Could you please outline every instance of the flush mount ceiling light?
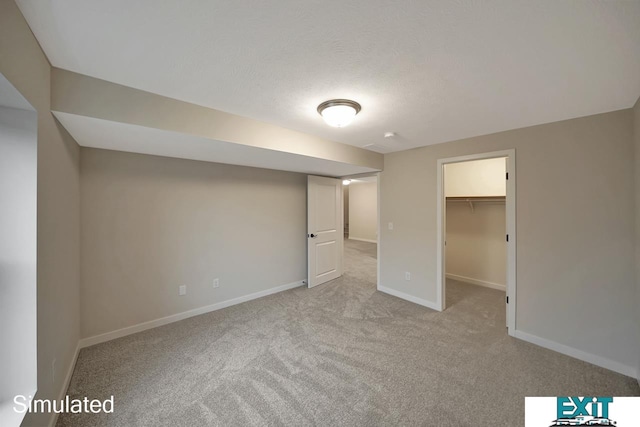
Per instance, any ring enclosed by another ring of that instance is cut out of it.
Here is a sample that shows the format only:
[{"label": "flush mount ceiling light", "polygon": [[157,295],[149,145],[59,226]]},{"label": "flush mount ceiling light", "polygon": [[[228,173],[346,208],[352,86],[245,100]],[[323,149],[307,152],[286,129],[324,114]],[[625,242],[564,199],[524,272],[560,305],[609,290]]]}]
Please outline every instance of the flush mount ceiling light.
[{"label": "flush mount ceiling light", "polygon": [[360,111],[362,107],[357,102],[345,99],[335,99],[333,100],[329,100],[322,103],[318,106],[317,110],[327,124],[333,127],[346,127]]},{"label": "flush mount ceiling light", "polygon": [[343,185],[348,186],[350,184],[351,180],[346,179],[342,181]]}]

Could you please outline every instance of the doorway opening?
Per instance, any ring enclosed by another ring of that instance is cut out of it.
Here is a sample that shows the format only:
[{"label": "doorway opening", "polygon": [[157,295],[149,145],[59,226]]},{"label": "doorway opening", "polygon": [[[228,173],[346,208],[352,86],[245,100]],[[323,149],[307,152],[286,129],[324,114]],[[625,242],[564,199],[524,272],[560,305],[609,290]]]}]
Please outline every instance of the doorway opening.
[{"label": "doorway opening", "polygon": [[379,179],[377,174],[367,175],[368,176],[348,177],[343,179],[344,233],[344,273],[371,284],[373,286],[377,286],[378,276],[378,257],[379,211]]},{"label": "doorway opening", "polygon": [[438,282],[437,306],[441,311],[459,304],[466,309],[487,310],[490,321],[505,324],[511,336],[515,333],[516,291],[515,254],[515,150],[502,151],[454,158],[440,159],[438,163]]},{"label": "doorway opening", "polygon": [[307,286],[311,288],[331,281],[338,278],[352,279],[360,285],[377,289],[380,275],[378,235],[380,228],[379,216],[380,206],[380,190],[379,173],[368,173],[359,175],[348,176],[340,179],[309,175],[307,181]]}]

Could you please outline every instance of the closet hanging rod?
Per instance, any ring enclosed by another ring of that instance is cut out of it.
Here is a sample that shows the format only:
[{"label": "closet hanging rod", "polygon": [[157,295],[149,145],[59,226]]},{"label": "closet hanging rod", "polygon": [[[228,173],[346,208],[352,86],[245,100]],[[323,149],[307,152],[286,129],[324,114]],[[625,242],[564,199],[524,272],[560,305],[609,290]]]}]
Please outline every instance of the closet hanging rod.
[{"label": "closet hanging rod", "polygon": [[461,202],[468,203],[472,213],[475,213],[474,203],[480,202],[481,203],[506,203],[506,196],[488,196],[480,197],[476,196],[476,197],[470,196],[472,197],[447,197],[446,200],[448,202]]},{"label": "closet hanging rod", "polygon": [[506,202],[506,196],[489,196],[487,197],[447,197],[446,200],[448,202],[466,202],[464,203],[473,202]]}]

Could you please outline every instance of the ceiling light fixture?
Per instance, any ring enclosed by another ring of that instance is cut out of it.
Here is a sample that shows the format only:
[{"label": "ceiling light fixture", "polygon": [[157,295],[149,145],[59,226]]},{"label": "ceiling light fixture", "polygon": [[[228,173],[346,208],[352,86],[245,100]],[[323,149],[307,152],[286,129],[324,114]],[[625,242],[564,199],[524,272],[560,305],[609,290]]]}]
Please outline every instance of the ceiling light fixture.
[{"label": "ceiling light fixture", "polygon": [[346,179],[342,181],[343,185],[348,186],[350,184],[351,180]]},{"label": "ceiling light fixture", "polygon": [[344,127],[348,125],[361,110],[360,104],[354,101],[345,99],[332,99],[334,100],[329,100],[322,103],[318,106],[317,110],[327,124],[333,127]]}]

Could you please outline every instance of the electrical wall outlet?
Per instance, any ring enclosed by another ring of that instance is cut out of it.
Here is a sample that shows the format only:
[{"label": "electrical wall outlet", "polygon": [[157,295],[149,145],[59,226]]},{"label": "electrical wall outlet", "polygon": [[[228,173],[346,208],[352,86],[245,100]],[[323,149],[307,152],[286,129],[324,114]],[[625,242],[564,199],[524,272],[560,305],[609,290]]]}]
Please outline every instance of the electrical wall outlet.
[{"label": "electrical wall outlet", "polygon": [[389,230],[393,230],[394,229],[394,225],[393,222],[389,222],[388,224],[388,228]]},{"label": "electrical wall outlet", "polygon": [[186,285],[180,285],[179,288],[179,296],[183,296],[186,295],[187,291]]},{"label": "electrical wall outlet", "polygon": [[213,281],[213,288],[219,288],[220,284],[220,282],[219,278],[215,278]]},{"label": "electrical wall outlet", "polygon": [[411,273],[409,272],[405,272],[405,280],[410,281],[411,279]]}]

